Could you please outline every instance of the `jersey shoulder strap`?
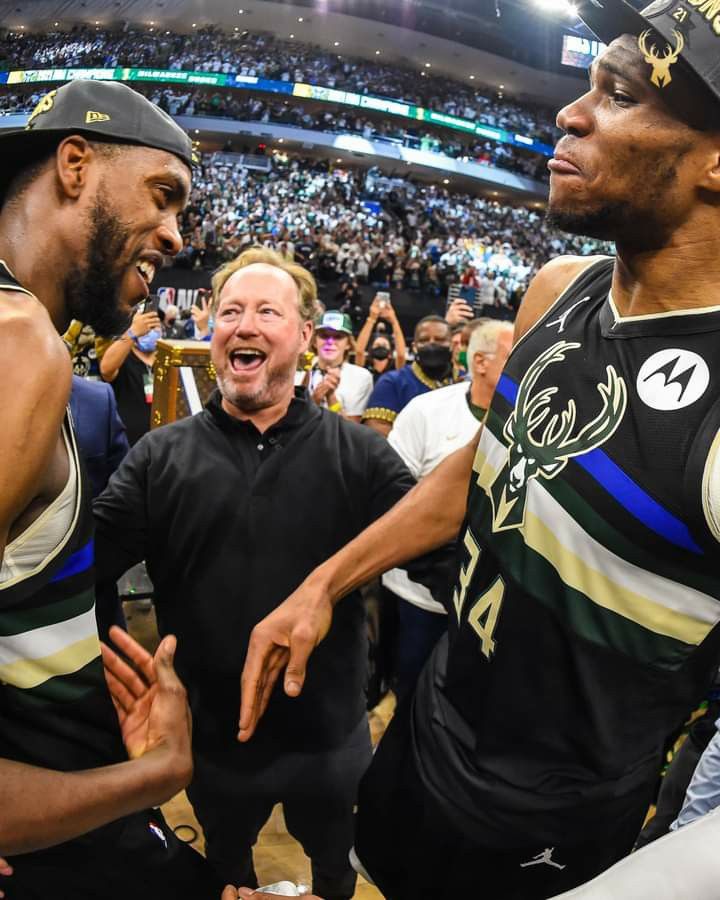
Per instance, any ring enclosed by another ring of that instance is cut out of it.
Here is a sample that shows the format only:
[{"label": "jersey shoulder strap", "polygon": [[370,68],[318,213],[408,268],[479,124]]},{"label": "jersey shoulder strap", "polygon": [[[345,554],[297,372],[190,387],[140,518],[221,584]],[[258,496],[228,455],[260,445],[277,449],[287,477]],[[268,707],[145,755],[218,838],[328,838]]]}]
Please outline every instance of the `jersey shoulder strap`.
[{"label": "jersey shoulder strap", "polygon": [[572,309],[589,300],[608,293],[612,283],[612,275],[615,261],[615,257],[603,257],[590,263],[577,273],[557,298],[531,326],[521,336],[513,348],[513,354],[518,346],[553,316],[560,320],[561,328],[563,319]]},{"label": "jersey shoulder strap", "polygon": [[30,296],[35,297],[30,291],[23,287],[11,271],[4,260],[0,259],[0,291],[17,292],[21,292]]}]

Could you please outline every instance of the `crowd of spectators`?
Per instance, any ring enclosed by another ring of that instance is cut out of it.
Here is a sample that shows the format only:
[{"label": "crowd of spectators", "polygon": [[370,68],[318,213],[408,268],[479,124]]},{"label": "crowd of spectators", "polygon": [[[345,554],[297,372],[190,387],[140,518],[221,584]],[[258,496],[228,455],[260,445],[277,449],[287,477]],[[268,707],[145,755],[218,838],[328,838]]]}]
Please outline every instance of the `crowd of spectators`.
[{"label": "crowd of spectators", "polygon": [[536,208],[504,205],[491,199],[454,193],[437,185],[418,185],[408,179],[384,177],[376,167],[368,171],[337,168],[325,162],[275,157],[269,173],[260,174],[228,161],[226,157],[206,155],[193,183],[193,189],[181,222],[184,245],[175,265],[212,268],[236,255],[248,245],[259,244],[271,247],[307,266],[323,284],[336,281],[424,291],[443,297],[452,283],[474,287],[490,273],[493,285],[509,296],[523,290],[532,274],[551,257],[562,254],[606,252],[611,248],[594,240],[568,235],[543,225],[543,213]]},{"label": "crowd of spectators", "polygon": [[[235,91],[200,88],[185,89],[134,84],[134,87],[171,115],[224,117],[235,120],[268,123],[341,134],[357,134],[366,139],[385,141],[505,169],[538,180],[547,181],[548,175],[545,158],[519,148],[470,135],[452,135],[445,130],[439,133],[406,124],[402,119],[388,118],[381,115],[370,116],[340,108],[327,108],[312,110],[300,102],[264,98]],[[24,93],[8,92],[0,95],[0,115],[30,113],[43,92],[33,91]]]},{"label": "crowd of spectators", "polygon": [[554,123],[554,111],[517,102],[488,87],[466,83],[415,69],[332,53],[320,47],[294,40],[281,40],[269,34],[241,31],[225,33],[215,28],[199,29],[190,35],[157,30],[106,30],[100,27],[80,26],[67,33],[33,34],[12,32],[0,41],[0,66],[14,68],[32,68],[52,66],[85,67],[144,66],[170,69],[236,73],[282,81],[302,82],[338,88],[359,93],[387,96],[447,114],[518,132],[552,144],[558,138]]}]

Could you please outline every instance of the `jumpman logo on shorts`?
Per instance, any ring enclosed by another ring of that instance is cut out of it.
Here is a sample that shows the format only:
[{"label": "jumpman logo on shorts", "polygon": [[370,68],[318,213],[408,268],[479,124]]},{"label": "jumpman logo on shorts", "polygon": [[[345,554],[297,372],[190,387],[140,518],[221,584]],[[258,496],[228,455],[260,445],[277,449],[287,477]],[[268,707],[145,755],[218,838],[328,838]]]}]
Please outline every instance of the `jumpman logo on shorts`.
[{"label": "jumpman logo on shorts", "polygon": [[546,864],[561,870],[567,867],[552,860],[552,855],[554,851],[554,847],[546,848],[530,860],[524,863],[520,864],[520,867],[526,867],[543,864]]}]

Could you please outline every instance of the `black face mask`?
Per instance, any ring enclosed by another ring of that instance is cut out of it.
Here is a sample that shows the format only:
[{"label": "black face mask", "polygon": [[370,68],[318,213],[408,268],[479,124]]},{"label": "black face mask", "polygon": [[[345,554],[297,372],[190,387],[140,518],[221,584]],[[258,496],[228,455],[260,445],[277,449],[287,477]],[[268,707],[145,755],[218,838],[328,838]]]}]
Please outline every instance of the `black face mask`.
[{"label": "black face mask", "polygon": [[379,345],[372,348],[371,353],[371,357],[376,360],[383,360],[387,359],[390,355],[390,351],[388,347],[381,345]]},{"label": "black face mask", "polygon": [[451,348],[445,345],[431,342],[418,349],[417,354],[417,360],[422,370],[429,376],[434,379],[439,380],[447,374],[450,368],[451,362]]}]

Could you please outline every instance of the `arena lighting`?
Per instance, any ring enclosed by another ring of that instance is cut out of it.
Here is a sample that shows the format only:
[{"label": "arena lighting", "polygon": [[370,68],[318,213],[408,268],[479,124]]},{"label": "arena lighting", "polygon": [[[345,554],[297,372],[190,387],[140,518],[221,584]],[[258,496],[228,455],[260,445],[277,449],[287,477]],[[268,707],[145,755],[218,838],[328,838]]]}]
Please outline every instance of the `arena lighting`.
[{"label": "arena lighting", "polygon": [[443,184],[448,185],[450,182],[448,178],[444,178],[443,180]]},{"label": "arena lighting", "polygon": [[572,17],[577,16],[577,9],[572,0],[536,0],[536,4],[542,9],[550,13],[564,13]]},{"label": "arena lighting", "polygon": [[305,19],[301,16],[296,20],[300,23],[302,23],[304,20]]},{"label": "arena lighting", "polygon": [[340,45],[340,42],[339,41],[335,41],[334,44],[335,48],[336,47]]},{"label": "arena lighting", "polygon": [[378,49],[379,50],[375,50],[375,55],[380,55],[381,51]]},{"label": "arena lighting", "polygon": [[424,64],[426,68],[430,68],[431,67],[431,63],[429,62],[427,62]]},{"label": "arena lighting", "polygon": [[470,80],[474,80],[475,79],[475,75],[472,74],[469,76]]},{"label": "arena lighting", "polygon": [[294,34],[290,34],[290,39],[294,39],[295,35]]},{"label": "arena lighting", "polygon": [[239,16],[240,15],[244,14],[244,9],[239,9],[238,12]]}]

